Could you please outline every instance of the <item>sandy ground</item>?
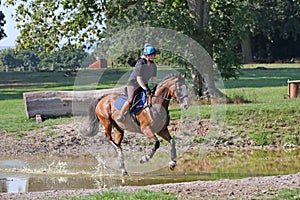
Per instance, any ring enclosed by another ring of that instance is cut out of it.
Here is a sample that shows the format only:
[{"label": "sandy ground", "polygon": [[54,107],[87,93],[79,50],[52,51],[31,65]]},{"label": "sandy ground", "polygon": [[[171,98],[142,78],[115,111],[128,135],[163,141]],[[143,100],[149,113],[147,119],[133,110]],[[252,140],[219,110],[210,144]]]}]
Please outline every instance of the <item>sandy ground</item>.
[{"label": "sandy ground", "polygon": [[[62,197],[74,197],[83,196],[95,193],[100,193],[111,190],[119,190],[129,192],[133,192],[138,190],[145,189],[156,191],[163,191],[169,193],[173,193],[184,199],[231,199],[235,198],[254,199],[264,199],[278,196],[280,189],[300,188],[300,173],[296,174],[262,177],[256,177],[233,180],[203,181],[180,183],[143,186],[129,186],[105,189],[83,190],[72,190],[36,192],[9,194],[1,193],[0,199],[38,199],[53,198],[58,199]],[[44,153],[59,154],[78,154],[83,153],[86,149],[85,145],[94,142],[95,138],[86,138],[77,132],[77,127],[72,123],[65,125],[60,125],[53,128],[46,128],[36,131],[29,131],[23,134],[22,138],[18,138],[14,135],[6,134],[1,134],[0,147],[0,156],[11,155],[38,154]],[[193,124],[187,124],[185,128],[193,129],[196,135],[206,134],[208,121],[202,121],[200,122],[193,122]],[[177,122],[172,122],[169,128],[176,134],[178,125],[183,123]],[[125,138],[124,143],[129,143],[136,142]]]}]

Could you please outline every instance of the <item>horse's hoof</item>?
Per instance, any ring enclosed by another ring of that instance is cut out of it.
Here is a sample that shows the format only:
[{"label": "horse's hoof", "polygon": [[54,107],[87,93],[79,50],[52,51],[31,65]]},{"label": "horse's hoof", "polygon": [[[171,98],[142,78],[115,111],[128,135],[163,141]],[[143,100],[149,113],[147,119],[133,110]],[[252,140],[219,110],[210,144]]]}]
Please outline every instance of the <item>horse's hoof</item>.
[{"label": "horse's hoof", "polygon": [[170,160],[169,165],[170,170],[174,170],[176,166],[176,161],[171,161]]},{"label": "horse's hoof", "polygon": [[127,174],[129,173],[125,170],[122,170],[122,177],[129,175]]},{"label": "horse's hoof", "polygon": [[143,156],[140,161],[141,165],[142,164],[149,161],[150,157],[149,159],[149,156]]}]

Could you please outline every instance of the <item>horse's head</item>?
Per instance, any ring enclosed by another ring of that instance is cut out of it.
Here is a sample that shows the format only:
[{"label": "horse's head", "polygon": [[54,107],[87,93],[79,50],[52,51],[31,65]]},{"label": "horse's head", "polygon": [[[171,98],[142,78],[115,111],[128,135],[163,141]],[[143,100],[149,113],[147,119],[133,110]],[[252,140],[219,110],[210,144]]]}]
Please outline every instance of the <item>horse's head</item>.
[{"label": "horse's head", "polygon": [[181,108],[185,110],[188,109],[189,105],[188,90],[187,86],[185,82],[186,74],[183,75],[179,74],[174,81],[174,87],[170,87],[171,92],[171,96],[176,99]]},{"label": "horse's head", "polygon": [[157,96],[155,97],[160,97],[162,98],[156,98],[157,101],[163,100],[167,100],[168,101],[172,98],[173,98],[177,101],[181,108],[182,109],[187,109],[189,106],[188,91],[187,86],[185,82],[186,74],[183,75],[180,74],[176,75],[171,75],[167,77],[159,84],[155,94]]}]

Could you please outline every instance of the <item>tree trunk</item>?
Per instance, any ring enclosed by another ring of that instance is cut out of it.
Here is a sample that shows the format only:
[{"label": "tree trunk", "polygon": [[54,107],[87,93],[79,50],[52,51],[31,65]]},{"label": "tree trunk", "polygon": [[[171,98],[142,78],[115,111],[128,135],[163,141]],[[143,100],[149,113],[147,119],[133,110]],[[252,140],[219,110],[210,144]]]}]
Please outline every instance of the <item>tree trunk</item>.
[{"label": "tree trunk", "polygon": [[245,37],[243,41],[242,39],[241,45],[243,57],[243,63],[245,63],[245,64],[253,62],[253,60],[251,44],[250,31],[248,27],[247,29],[247,34],[246,39]]},{"label": "tree trunk", "polygon": [[206,1],[208,0],[188,0],[188,4],[191,15],[196,19],[196,22],[198,26],[198,30],[199,30],[201,34],[205,28],[207,28],[209,20],[209,12],[210,6],[209,2]]},{"label": "tree trunk", "polygon": [[[210,72],[206,71],[201,71],[201,72],[197,70],[192,66],[191,67],[191,73],[193,81],[193,87],[195,94],[201,98],[209,99],[214,98],[228,98],[217,88],[216,88],[214,80],[214,73],[212,68]],[[210,41],[209,35],[205,34],[204,32],[208,27],[209,19],[210,3],[206,0],[187,0],[188,4],[191,15],[195,18],[198,27],[198,31],[200,35],[201,35],[206,38],[205,39],[207,43],[211,48],[212,50],[212,45]],[[211,69],[207,66],[206,65],[207,69]]]},{"label": "tree trunk", "polygon": [[100,90],[80,91],[49,91],[33,92],[29,92],[23,93],[23,97],[25,106],[25,110],[27,118],[35,117],[36,115],[40,115],[43,117],[57,117],[62,116],[83,115],[87,114],[90,103],[106,94],[115,93],[121,93],[124,91],[124,87],[117,88]]}]

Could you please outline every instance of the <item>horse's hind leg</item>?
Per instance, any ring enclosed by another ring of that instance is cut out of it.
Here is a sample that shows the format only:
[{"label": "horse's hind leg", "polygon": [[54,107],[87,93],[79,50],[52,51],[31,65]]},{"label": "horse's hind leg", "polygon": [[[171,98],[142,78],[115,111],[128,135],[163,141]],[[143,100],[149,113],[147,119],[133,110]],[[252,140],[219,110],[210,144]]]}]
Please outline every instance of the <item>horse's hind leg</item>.
[{"label": "horse's hind leg", "polygon": [[127,171],[125,167],[123,151],[121,147],[121,143],[123,139],[124,135],[124,131],[122,130],[117,129],[119,128],[114,127],[114,141],[116,142],[111,141],[116,150],[117,154],[118,154],[118,158],[120,163],[120,167],[122,172],[122,176],[128,175]]},{"label": "horse's hind leg", "polygon": [[176,166],[176,160],[177,156],[176,151],[175,142],[174,138],[171,137],[169,132],[168,129],[166,129],[161,131],[157,134],[161,137],[170,143],[171,147],[171,161],[169,163],[169,168],[173,171]]},{"label": "horse's hind leg", "polygon": [[111,140],[110,142],[116,151],[118,155],[118,159],[120,163],[120,167],[122,174],[122,176],[128,175],[126,168],[125,169],[124,157],[123,153],[122,148],[113,141]]},{"label": "horse's hind leg", "polygon": [[123,152],[121,147],[120,146],[121,142],[123,138],[124,132],[120,130],[117,130],[114,126],[114,141],[111,134],[113,126],[111,121],[109,120],[100,119],[105,128],[105,132],[107,140],[109,141],[116,151],[118,156],[118,159],[120,163],[120,167],[122,171],[122,176],[127,175],[127,172],[125,168]]}]

